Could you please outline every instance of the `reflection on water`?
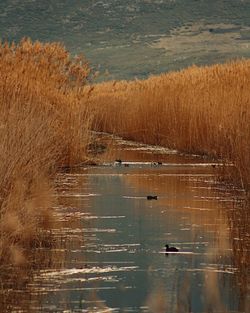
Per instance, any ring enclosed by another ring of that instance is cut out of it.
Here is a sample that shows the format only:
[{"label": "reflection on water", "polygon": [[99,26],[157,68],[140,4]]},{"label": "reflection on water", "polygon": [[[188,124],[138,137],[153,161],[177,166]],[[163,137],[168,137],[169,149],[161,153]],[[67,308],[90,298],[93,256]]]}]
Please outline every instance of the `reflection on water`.
[{"label": "reflection on water", "polygon": [[[1,304],[2,312],[243,312],[249,312],[249,287],[248,283],[249,245],[249,212],[240,190],[229,190],[216,181],[217,169],[205,160],[194,157],[180,156],[175,152],[158,149],[154,150],[141,145],[129,144],[122,141],[116,141],[111,152],[103,156],[105,162],[102,166],[78,168],[72,172],[59,174],[57,178],[59,205],[55,210],[58,222],[57,226],[52,231],[54,240],[53,248],[41,248],[35,251],[36,262],[14,274],[7,268],[1,268]],[[165,254],[164,247],[166,242],[178,248],[180,252]],[[157,200],[147,200],[147,195],[158,195]],[[121,163],[113,160],[122,159]]]}]

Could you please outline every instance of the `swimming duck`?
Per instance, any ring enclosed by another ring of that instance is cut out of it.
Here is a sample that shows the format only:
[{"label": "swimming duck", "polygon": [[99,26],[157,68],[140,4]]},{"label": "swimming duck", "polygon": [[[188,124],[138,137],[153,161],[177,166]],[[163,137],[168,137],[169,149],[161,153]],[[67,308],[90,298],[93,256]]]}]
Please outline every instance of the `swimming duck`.
[{"label": "swimming duck", "polygon": [[158,164],[158,166],[163,164],[161,163],[163,162],[157,161],[159,162],[153,162],[152,161],[151,166],[157,166]]},{"label": "swimming duck", "polygon": [[180,250],[175,247],[169,247],[169,246],[167,243],[165,246],[166,248],[166,252],[177,252]]},{"label": "swimming duck", "polygon": [[147,198],[147,200],[157,200],[157,196],[148,195]]}]

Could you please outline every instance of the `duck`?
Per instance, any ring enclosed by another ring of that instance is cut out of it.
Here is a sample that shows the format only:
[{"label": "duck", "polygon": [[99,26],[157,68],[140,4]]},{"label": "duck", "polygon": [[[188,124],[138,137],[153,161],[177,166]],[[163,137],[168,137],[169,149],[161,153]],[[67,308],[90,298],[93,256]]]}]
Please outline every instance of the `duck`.
[{"label": "duck", "polygon": [[167,252],[177,252],[180,250],[175,247],[169,247],[169,245],[167,244],[165,245],[166,251]]},{"label": "duck", "polygon": [[157,200],[157,196],[148,195],[147,198],[147,200]]},{"label": "duck", "polygon": [[162,162],[158,161],[159,162],[153,162],[152,161],[151,166],[157,166],[162,165]]}]

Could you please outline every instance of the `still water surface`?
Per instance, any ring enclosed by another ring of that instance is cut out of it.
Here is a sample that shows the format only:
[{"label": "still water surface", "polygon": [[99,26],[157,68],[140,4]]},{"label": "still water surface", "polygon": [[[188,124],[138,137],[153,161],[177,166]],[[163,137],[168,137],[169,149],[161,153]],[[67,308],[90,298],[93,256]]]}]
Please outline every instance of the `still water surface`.
[{"label": "still water surface", "polygon": [[[116,140],[113,149],[103,157],[105,161],[102,166],[76,168],[69,173],[60,173],[57,178],[60,205],[56,209],[56,217],[59,221],[58,226],[52,231],[57,243],[54,248],[40,249],[45,258],[40,258],[41,266],[32,270],[27,276],[26,281],[17,285],[13,278],[9,283],[9,290],[1,295],[9,294],[8,305],[8,312],[246,312],[249,308],[249,290],[246,264],[249,253],[249,231],[240,212],[244,211],[241,191],[227,189],[216,182],[218,169],[213,167],[204,159],[180,155],[173,151]],[[178,247],[180,252],[166,255],[164,249],[166,243]],[[158,195],[158,200],[147,200],[147,195]],[[115,158],[125,160],[120,165]]]}]

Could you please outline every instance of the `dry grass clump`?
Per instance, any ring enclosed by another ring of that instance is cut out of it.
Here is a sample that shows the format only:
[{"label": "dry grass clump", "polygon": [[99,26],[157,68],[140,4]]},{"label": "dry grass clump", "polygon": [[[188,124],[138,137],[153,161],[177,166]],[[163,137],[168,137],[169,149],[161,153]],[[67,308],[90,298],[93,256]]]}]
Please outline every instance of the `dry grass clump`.
[{"label": "dry grass clump", "polygon": [[86,150],[90,139],[89,132],[92,117],[86,104],[84,94],[84,87],[89,73],[89,69],[83,57],[71,59],[69,53],[58,43],[43,44],[39,42],[32,43],[29,39],[24,39],[18,45],[5,43],[0,43],[0,72],[1,76],[0,85],[0,185],[0,260],[10,259],[13,263],[20,264],[24,262],[23,247],[41,243],[41,237],[38,230],[48,228],[51,220],[49,210],[54,200],[53,190],[50,180],[59,165],[69,165],[84,161],[86,157]]},{"label": "dry grass clump", "polygon": [[225,64],[202,67],[194,66],[182,71],[155,76],[143,81],[137,80],[129,82],[125,81],[103,83],[92,86],[91,101],[99,109],[95,123],[95,128],[99,130],[118,134],[126,138],[152,144],[158,144],[190,153],[196,153],[205,154],[217,158],[222,158],[235,164],[238,170],[241,183],[246,190],[250,189],[250,103],[250,60],[241,60]]}]

